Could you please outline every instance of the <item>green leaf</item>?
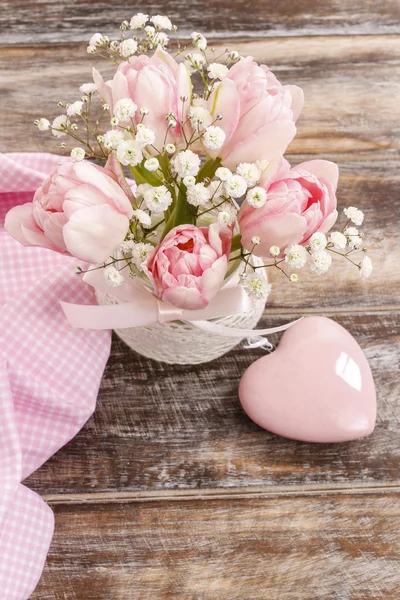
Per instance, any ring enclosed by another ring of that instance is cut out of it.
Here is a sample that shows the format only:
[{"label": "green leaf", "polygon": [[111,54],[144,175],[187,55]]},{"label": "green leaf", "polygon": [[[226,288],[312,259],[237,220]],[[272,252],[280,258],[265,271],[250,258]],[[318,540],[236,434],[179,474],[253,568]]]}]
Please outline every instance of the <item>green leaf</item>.
[{"label": "green leaf", "polygon": [[206,178],[210,178],[214,177],[216,171],[221,165],[221,160],[218,156],[216,159],[209,159],[204,163],[199,172],[198,177],[198,181],[201,182],[205,180]]}]

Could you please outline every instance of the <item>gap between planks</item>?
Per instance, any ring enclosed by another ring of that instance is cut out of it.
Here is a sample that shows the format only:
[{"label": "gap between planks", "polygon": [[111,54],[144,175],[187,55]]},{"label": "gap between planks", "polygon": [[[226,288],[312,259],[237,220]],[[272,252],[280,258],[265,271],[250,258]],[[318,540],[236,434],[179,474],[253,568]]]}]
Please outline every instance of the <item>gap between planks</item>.
[{"label": "gap between planks", "polygon": [[316,314],[321,315],[335,315],[358,314],[368,314],[375,313],[390,314],[400,311],[400,305],[377,306],[372,306],[364,305],[352,306],[334,307],[330,306],[322,307],[300,308],[292,308],[294,309],[276,307],[272,308],[265,308],[263,314],[265,316],[279,316],[283,318],[293,316],[312,315]]},{"label": "gap between planks", "polygon": [[98,504],[121,503],[168,502],[220,500],[247,499],[267,499],[291,497],[307,497],[339,495],[357,495],[395,493],[400,494],[400,481],[383,484],[379,483],[375,484],[358,482],[352,484],[328,484],[324,486],[312,485],[274,486],[269,487],[263,486],[257,486],[245,488],[236,487],[228,488],[216,488],[173,490],[117,492],[97,492],[89,494],[60,494],[42,495],[43,500],[51,505]]}]

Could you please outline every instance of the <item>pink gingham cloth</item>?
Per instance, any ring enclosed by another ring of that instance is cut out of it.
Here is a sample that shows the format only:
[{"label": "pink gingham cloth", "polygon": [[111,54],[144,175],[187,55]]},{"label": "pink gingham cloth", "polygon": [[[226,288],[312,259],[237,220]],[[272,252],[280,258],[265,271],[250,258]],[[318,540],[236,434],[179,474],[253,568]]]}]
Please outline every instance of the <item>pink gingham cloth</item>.
[{"label": "pink gingham cloth", "polygon": [[0,155],[0,517],[0,600],[27,600],[35,588],[41,575],[53,533],[54,520],[52,511],[38,495],[20,483],[39,467],[78,432],[94,411],[100,382],[110,349],[110,331],[86,331],[72,328],[67,322],[59,304],[60,300],[76,303],[94,304],[93,290],[75,275],[76,260],[41,248],[24,248],[3,229],[5,215],[12,206],[31,201],[35,190],[64,158],[48,154],[13,153]]}]

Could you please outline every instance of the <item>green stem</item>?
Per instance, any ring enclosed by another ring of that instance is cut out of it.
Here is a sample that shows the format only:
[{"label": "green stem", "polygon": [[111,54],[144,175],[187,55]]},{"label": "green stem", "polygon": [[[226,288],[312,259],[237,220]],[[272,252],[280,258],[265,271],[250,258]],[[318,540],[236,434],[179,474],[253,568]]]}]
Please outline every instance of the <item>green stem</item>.
[{"label": "green stem", "polygon": [[241,235],[239,234],[237,234],[233,236],[232,241],[231,248],[230,252],[232,253],[241,249]]}]

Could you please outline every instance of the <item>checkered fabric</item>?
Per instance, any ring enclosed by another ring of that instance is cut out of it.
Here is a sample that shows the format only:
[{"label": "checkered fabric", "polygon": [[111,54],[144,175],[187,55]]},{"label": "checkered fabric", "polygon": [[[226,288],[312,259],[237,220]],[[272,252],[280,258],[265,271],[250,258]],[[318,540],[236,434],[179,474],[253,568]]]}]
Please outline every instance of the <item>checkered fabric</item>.
[{"label": "checkered fabric", "polygon": [[23,248],[3,228],[5,214],[12,206],[31,201],[34,191],[63,158],[48,154],[0,154],[0,456],[0,600],[25,600],[30,597],[41,575],[53,532],[53,513],[39,496],[20,483],[39,467],[78,432],[93,412],[103,371],[110,352],[110,332],[73,329],[67,322],[59,305],[60,300],[83,304],[95,303],[92,289],[74,275],[77,260],[40,248]]}]

